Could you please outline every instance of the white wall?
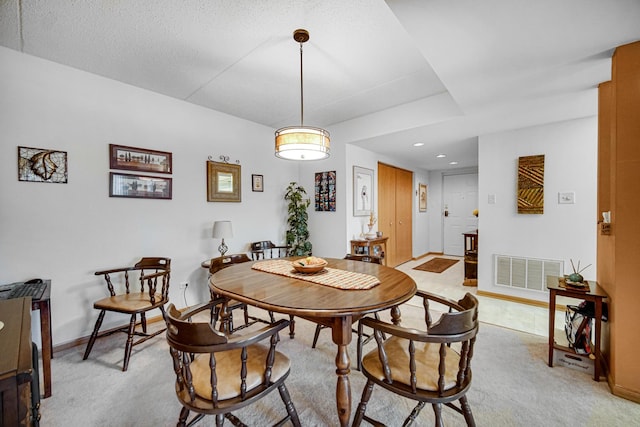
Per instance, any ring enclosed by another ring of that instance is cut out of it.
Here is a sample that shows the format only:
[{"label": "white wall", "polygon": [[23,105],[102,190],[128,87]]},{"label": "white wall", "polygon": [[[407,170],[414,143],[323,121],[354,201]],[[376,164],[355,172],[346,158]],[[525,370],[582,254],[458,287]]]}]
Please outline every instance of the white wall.
[{"label": "white wall", "polygon": [[[583,274],[587,279],[595,277],[597,217],[596,207],[597,161],[597,117],[592,117],[484,136],[479,141],[479,236],[478,290],[546,301],[545,293],[494,286],[494,254],[498,254],[565,261],[565,273],[571,273],[570,258],[576,263],[579,259],[582,266],[593,264]],[[544,215],[517,214],[517,169],[519,156],[545,154],[544,197]],[[558,204],[558,192],[575,192],[575,204]],[[496,204],[488,204],[488,195],[495,195]]]},{"label": "white wall", "polygon": [[[170,298],[178,306],[186,305],[178,283],[188,280],[187,303],[193,304],[208,297],[205,270],[200,267],[200,262],[217,254],[218,240],[211,237],[213,220],[232,219],[235,237],[226,240],[230,253],[246,251],[250,241],[266,240],[284,242],[286,206],[283,196],[287,183],[298,179],[298,164],[277,159],[273,154],[273,129],[6,49],[0,47],[0,127],[3,131],[0,146],[0,284],[40,277],[52,279],[53,344],[61,344],[90,333],[97,314],[91,303],[106,295],[106,288],[93,272],[100,269],[129,265],[142,256],[167,256],[172,258],[172,282]],[[173,152],[173,200],[108,198],[109,154],[107,146],[111,143]],[[68,184],[19,182],[17,178],[17,146],[57,149],[68,152]],[[239,160],[242,168],[242,203],[211,203],[206,201],[206,159],[211,155],[216,161],[220,155],[229,155],[232,161]],[[264,175],[264,192],[251,192],[251,173]],[[106,324],[122,323],[122,318],[107,315]]]}]

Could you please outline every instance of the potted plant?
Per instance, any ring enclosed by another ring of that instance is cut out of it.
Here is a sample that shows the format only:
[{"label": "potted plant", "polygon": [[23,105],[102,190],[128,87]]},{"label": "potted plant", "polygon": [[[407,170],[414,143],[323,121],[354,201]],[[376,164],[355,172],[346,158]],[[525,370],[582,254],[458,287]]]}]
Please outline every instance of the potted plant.
[{"label": "potted plant", "polygon": [[287,220],[288,228],[286,232],[286,243],[288,247],[288,256],[308,256],[312,254],[312,245],[309,240],[308,221],[308,215],[307,210],[310,204],[310,200],[306,197],[306,190],[295,182],[291,182],[287,188],[284,199],[288,201],[288,215]]}]

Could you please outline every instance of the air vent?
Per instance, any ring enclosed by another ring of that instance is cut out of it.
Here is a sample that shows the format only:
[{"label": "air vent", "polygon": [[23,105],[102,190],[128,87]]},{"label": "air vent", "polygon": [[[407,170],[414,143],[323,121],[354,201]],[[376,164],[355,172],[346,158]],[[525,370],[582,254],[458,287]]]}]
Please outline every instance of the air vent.
[{"label": "air vent", "polygon": [[546,276],[560,276],[564,270],[564,262],[559,260],[537,259],[503,255],[494,255],[495,261],[495,284],[500,286],[546,292]]}]

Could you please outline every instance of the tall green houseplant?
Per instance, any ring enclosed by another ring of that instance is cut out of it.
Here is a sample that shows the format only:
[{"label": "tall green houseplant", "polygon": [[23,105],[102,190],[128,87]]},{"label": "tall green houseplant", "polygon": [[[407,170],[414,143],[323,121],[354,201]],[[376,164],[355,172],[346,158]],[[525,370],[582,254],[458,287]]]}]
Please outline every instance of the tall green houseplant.
[{"label": "tall green houseplant", "polygon": [[308,221],[308,215],[307,210],[310,204],[310,200],[306,197],[306,190],[295,182],[291,182],[287,188],[284,198],[288,203],[288,215],[287,220],[288,228],[286,232],[286,243],[289,248],[288,251],[288,256],[309,256],[312,252],[312,245],[309,240]]}]

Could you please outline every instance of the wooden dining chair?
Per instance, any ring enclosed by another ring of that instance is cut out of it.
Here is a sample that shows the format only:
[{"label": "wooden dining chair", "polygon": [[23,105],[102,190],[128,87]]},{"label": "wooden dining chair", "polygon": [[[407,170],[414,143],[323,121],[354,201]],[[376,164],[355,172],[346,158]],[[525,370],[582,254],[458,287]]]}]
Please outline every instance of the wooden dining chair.
[{"label": "wooden dining chair", "polygon": [[[403,425],[409,425],[414,422],[426,403],[430,403],[434,410],[437,426],[443,426],[442,413],[442,405],[449,407],[463,415],[468,426],[476,426],[466,394],[471,385],[472,375],[471,364],[478,327],[478,300],[469,292],[458,302],[423,291],[417,291],[416,296],[422,298],[425,314],[425,323],[423,328],[407,328],[371,318],[364,318],[360,321],[367,326],[373,328],[377,347],[365,355],[362,361],[361,370],[367,379],[352,425],[358,427],[364,419],[373,425],[383,425],[379,422],[365,415],[369,400],[376,385],[393,393],[418,402],[416,406],[405,420]],[[447,311],[441,314],[437,321],[433,321],[429,302],[435,302],[445,306]],[[383,332],[390,336],[385,341],[382,337]],[[394,420],[394,424],[399,424],[398,420]]]},{"label": "wooden dining chair", "polygon": [[[94,274],[103,276],[110,296],[94,302],[93,307],[100,311],[85,351],[83,360],[87,359],[97,338],[119,332],[127,332],[124,359],[122,371],[127,371],[133,345],[134,346],[140,344],[162,333],[164,329],[151,333],[147,333],[146,313],[154,309],[159,309],[164,319],[165,314],[164,306],[168,301],[171,259],[163,257],[144,257],[133,266],[98,271]],[[105,331],[101,333],[99,331],[107,311],[129,314],[130,318],[129,324],[120,328]],[[134,288],[134,283],[130,278],[131,273],[135,274],[138,273],[139,288]],[[140,318],[141,332],[136,330],[138,314]],[[134,342],[134,336],[141,336],[138,340]]]},{"label": "wooden dining chair", "polygon": [[[173,368],[176,376],[175,385],[176,395],[182,406],[177,426],[193,425],[207,415],[216,415],[216,426],[222,426],[226,417],[236,426],[245,425],[232,413],[257,401],[277,389],[286,409],[287,415],[275,425],[279,426],[289,421],[295,426],[301,426],[299,418],[284,381],[290,373],[290,359],[284,354],[276,350],[279,331],[287,327],[289,321],[282,319],[250,334],[238,334],[226,335],[218,331],[216,324],[208,321],[200,322],[193,319],[198,313],[213,310],[215,306],[223,307],[224,299],[220,298],[198,306],[181,313],[173,304],[169,305],[166,318],[167,328],[166,336],[173,362]],[[191,412],[197,413],[187,424],[187,420]]]},{"label": "wooden dining chair", "polygon": [[[357,369],[360,370],[361,365],[360,365],[363,348],[365,345],[373,339],[373,333],[366,334],[359,320],[357,328],[352,328],[353,333],[357,334]],[[348,254],[343,259],[374,263],[382,265],[382,258],[377,256]],[[321,330],[329,327],[318,323],[315,330],[312,348],[316,348],[316,346]],[[380,319],[378,313],[374,312],[373,314],[375,319]]]},{"label": "wooden dining chair", "polygon": [[[229,323],[229,331],[234,332],[252,325],[258,322],[267,323],[274,323],[275,319],[273,313],[269,311],[269,321],[250,315],[247,304],[236,300],[228,300],[228,311],[229,315],[228,319]],[[245,254],[233,254],[214,258],[210,260],[209,274],[211,275],[223,269],[239,263],[248,262],[252,260]],[[237,326],[234,324],[233,317],[233,310],[243,310],[244,320],[244,324]],[[219,316],[218,307],[214,306],[214,310],[211,314],[215,317]],[[219,297],[210,288],[211,298],[213,300]]]},{"label": "wooden dining chair", "polygon": [[265,259],[267,254],[270,256],[267,258],[279,258],[285,256],[287,256],[287,252],[289,247],[285,245],[276,245],[270,241],[259,241],[250,243],[250,248],[251,258],[254,260]]}]

